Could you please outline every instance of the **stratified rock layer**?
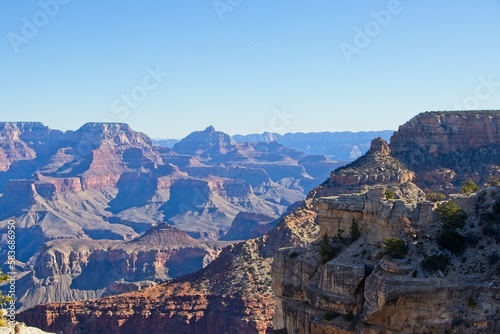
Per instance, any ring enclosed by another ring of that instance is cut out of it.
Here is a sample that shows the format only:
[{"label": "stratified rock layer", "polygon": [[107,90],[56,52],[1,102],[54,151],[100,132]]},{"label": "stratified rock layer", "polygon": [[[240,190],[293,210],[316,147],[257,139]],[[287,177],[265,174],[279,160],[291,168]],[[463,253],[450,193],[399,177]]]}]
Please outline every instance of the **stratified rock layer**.
[{"label": "stratified rock layer", "polygon": [[[479,238],[480,242],[468,244],[463,254],[457,254],[442,250],[432,236],[439,235],[443,225],[435,214],[436,204],[420,199],[416,201],[404,200],[386,200],[383,195],[386,188],[377,186],[364,193],[326,197],[316,199],[319,219],[320,231],[339,252],[325,261],[320,256],[326,246],[321,242],[307,248],[287,248],[279,251],[274,261],[272,274],[273,286],[277,301],[277,310],[274,320],[274,329],[286,329],[287,333],[347,333],[351,334],[392,333],[497,333],[500,328],[500,267],[497,263],[499,258],[497,244],[500,240],[500,228],[493,226],[486,232],[478,226],[488,224],[484,219],[485,215],[500,202],[499,188],[486,189],[474,196],[458,198],[454,200],[470,215],[467,224],[459,233],[470,238]],[[380,248],[382,242],[395,237],[404,241],[410,250],[399,259],[392,258]],[[445,269],[431,270],[423,268],[423,260],[434,254],[442,254],[450,259],[450,265]],[[360,236],[355,241],[351,236],[353,223],[359,228]]]},{"label": "stratified rock layer", "polygon": [[460,187],[464,180],[471,178],[478,184],[489,182],[491,177],[499,177],[500,157],[500,111],[465,111],[461,112],[430,112],[419,114],[403,125],[399,129],[391,138],[390,146],[392,151],[392,155],[400,160],[410,169],[416,172],[415,182],[422,188],[429,188],[448,193],[459,191]]}]

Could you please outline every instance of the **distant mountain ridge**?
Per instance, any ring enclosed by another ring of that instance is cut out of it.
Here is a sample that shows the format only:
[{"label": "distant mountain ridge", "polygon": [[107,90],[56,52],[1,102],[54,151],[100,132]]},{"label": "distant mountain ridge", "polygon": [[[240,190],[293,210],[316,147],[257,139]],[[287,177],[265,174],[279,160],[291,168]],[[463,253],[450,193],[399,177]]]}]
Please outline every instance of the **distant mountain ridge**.
[{"label": "distant mountain ridge", "polygon": [[[365,153],[369,149],[371,140],[379,136],[388,142],[395,130],[383,130],[381,131],[368,131],[352,132],[348,131],[336,132],[287,133],[283,135],[275,133],[266,132],[261,134],[235,135],[231,136],[235,142],[269,142],[276,141],[285,146],[302,152],[309,155],[324,155],[328,156],[332,159],[346,161],[353,160]],[[172,148],[180,140],[174,139],[154,139],[155,144],[166,147]]]}]

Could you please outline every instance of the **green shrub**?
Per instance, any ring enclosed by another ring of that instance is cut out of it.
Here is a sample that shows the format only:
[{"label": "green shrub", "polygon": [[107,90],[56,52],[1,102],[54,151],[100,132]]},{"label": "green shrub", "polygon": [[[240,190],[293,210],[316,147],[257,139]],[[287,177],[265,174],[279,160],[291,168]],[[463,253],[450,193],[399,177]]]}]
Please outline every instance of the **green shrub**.
[{"label": "green shrub", "polygon": [[479,189],[478,185],[471,179],[467,179],[463,184],[461,188],[461,192],[464,194],[470,194],[478,191]]},{"label": "green shrub", "polygon": [[444,194],[435,192],[430,193],[426,194],[426,199],[432,202],[444,201],[446,198],[446,196]]},{"label": "green shrub", "polygon": [[463,236],[455,230],[445,225],[442,229],[441,232],[437,238],[437,242],[439,246],[451,252],[456,255],[462,254],[465,250],[467,246],[465,237]]},{"label": "green shrub", "polygon": [[395,199],[395,193],[393,189],[389,188],[385,191],[385,197],[388,201],[389,200]]},{"label": "green shrub", "polygon": [[458,205],[455,201],[451,200],[438,206],[437,211],[440,220],[444,223],[449,225],[454,228],[463,228],[465,225],[467,219],[467,215]]},{"label": "green shrub", "polygon": [[354,219],[353,218],[350,229],[350,234],[351,238],[353,241],[358,240],[361,235],[361,231],[360,233],[358,222]]},{"label": "green shrub", "polygon": [[382,247],[387,255],[388,255],[393,259],[402,259],[406,255],[408,251],[408,247],[404,241],[396,237],[392,237],[394,238],[387,239],[383,242],[383,246]]},{"label": "green shrub", "polygon": [[441,271],[445,271],[447,267],[451,262],[450,257],[447,255],[442,253],[442,254],[437,255],[433,255],[426,257],[425,258],[421,263],[421,265],[422,269],[428,272],[435,272],[439,270]]},{"label": "green shrub", "polygon": [[[12,301],[12,298],[8,296],[4,295],[0,290],[0,308],[3,308],[3,306]],[[0,270],[0,284],[6,282],[10,279],[10,276],[5,274]],[[5,319],[0,316],[0,323],[4,325],[5,325],[6,321]]]},{"label": "green shrub", "polygon": [[323,237],[319,243],[320,249],[320,254],[321,260],[323,264],[327,263],[340,253],[341,249],[339,246],[332,247],[326,234],[326,232]]}]

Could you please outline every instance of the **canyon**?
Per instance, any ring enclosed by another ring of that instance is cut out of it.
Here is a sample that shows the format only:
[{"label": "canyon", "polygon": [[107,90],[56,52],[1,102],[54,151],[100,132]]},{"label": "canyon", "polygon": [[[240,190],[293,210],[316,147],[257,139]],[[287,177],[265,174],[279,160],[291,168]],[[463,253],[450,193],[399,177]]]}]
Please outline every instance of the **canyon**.
[{"label": "canyon", "polygon": [[0,257],[4,272],[12,271],[6,264],[7,223],[15,220],[16,232],[17,309],[22,310],[42,303],[84,300],[141,289],[200,270],[217,257],[223,247],[240,240],[262,236],[275,226],[289,205],[304,199],[307,192],[327,176],[330,170],[344,163],[321,156],[309,156],[275,142],[256,143],[252,142],[236,143],[230,136],[211,127],[190,134],[171,149],[155,145],[147,135],[133,130],[125,123],[87,123],[74,132],[54,130],[38,122],[0,122],[0,228],[2,232]]},{"label": "canyon", "polygon": [[[373,139],[368,152],[357,160],[333,171],[328,179],[310,191],[306,199],[289,207],[271,230],[262,236],[230,245],[222,249],[219,256],[198,272],[140,290],[94,300],[40,305],[20,313],[20,320],[45,330],[69,333],[305,333],[399,333],[403,332],[434,333],[496,333],[500,331],[500,255],[497,250],[500,239],[500,191],[495,173],[500,169],[495,153],[499,146],[497,127],[500,111],[430,112],[419,114],[398,129],[388,144],[381,138]],[[204,147],[199,161],[211,158],[214,151],[226,150],[233,144]],[[482,190],[460,194],[463,180],[474,179]],[[251,230],[257,227],[256,219],[249,217],[249,224],[237,223],[233,232],[241,233],[240,225]],[[442,192],[442,197],[429,197],[430,192]]]}]

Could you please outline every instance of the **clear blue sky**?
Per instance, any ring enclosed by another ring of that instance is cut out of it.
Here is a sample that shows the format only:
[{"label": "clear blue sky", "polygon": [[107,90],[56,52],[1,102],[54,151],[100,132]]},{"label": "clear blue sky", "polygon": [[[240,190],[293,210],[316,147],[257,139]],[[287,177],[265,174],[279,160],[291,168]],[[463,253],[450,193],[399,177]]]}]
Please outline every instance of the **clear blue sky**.
[{"label": "clear blue sky", "polygon": [[[398,1],[304,0],[161,0],[141,1],[59,0],[28,1],[0,0],[0,121],[36,120],[56,129],[76,129],[88,121],[122,121],[155,138],[179,138],[210,125],[230,134],[245,134],[273,130],[280,132],[352,131],[394,129],[417,113],[428,110],[447,110],[470,106],[486,109],[500,109],[500,0],[402,0]],[[148,74],[159,66],[160,75],[156,80]],[[373,12],[391,13],[375,20]],[[292,115],[281,120],[276,114]],[[360,37],[360,30],[369,37]]]}]

